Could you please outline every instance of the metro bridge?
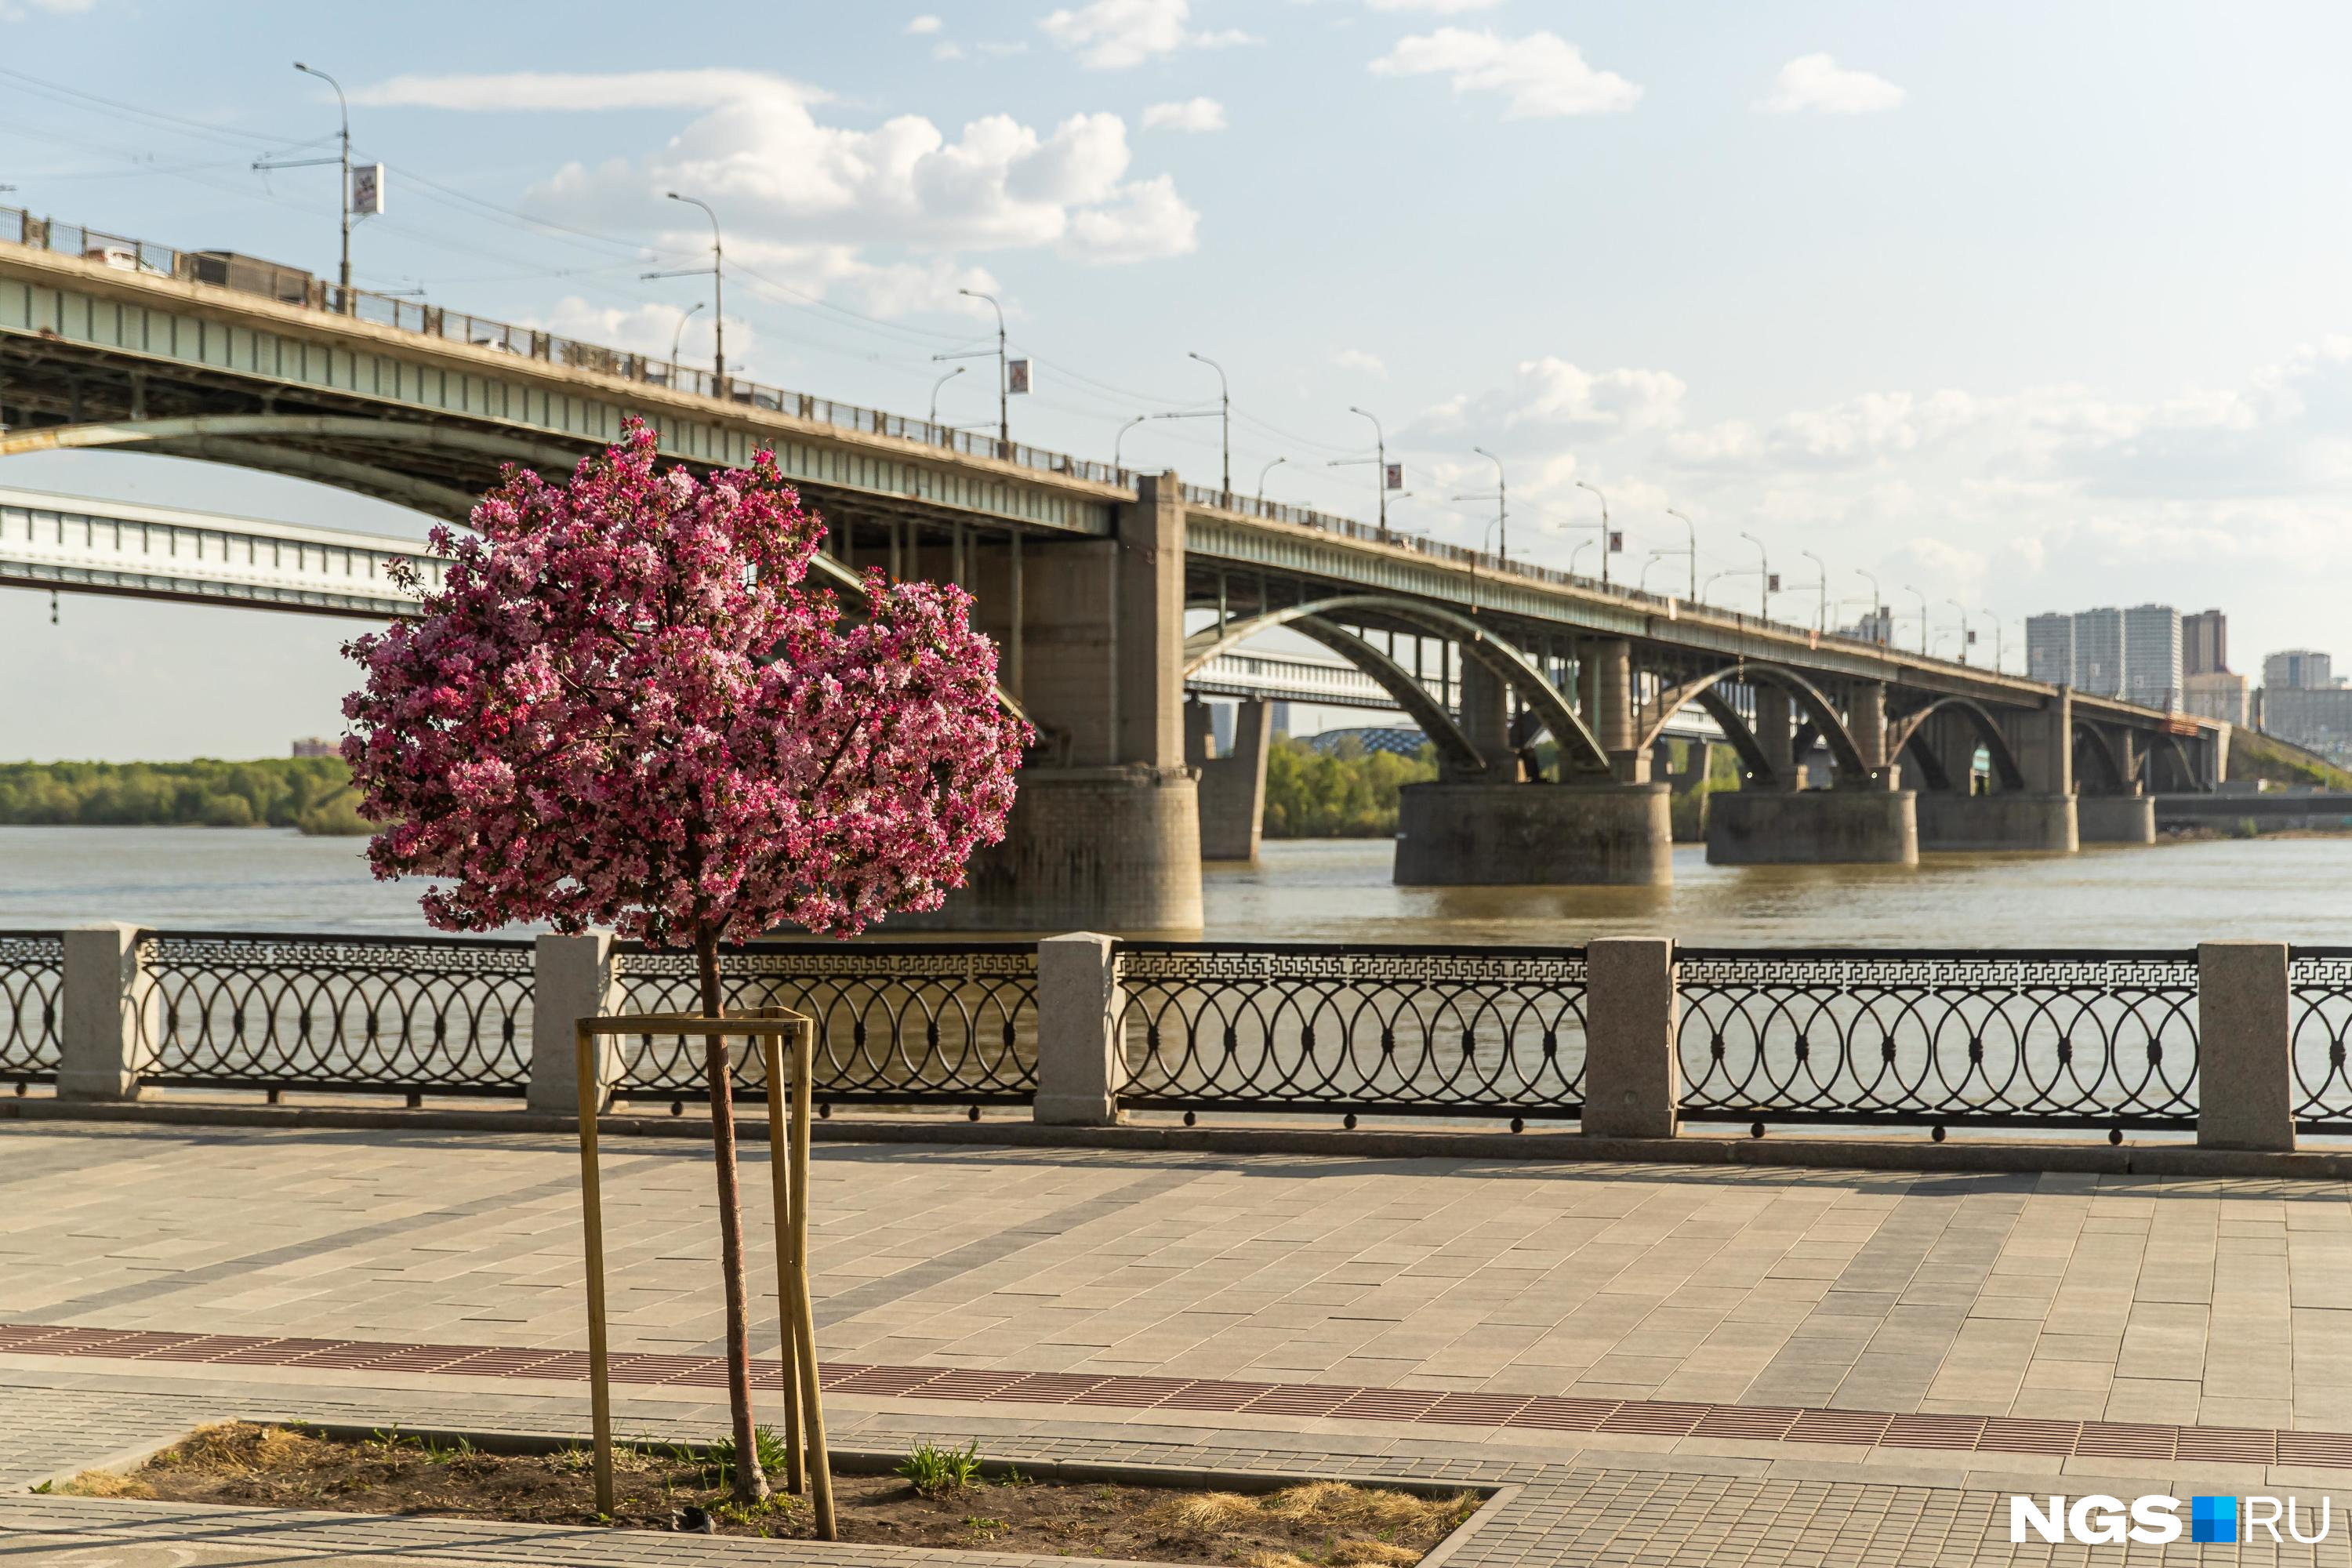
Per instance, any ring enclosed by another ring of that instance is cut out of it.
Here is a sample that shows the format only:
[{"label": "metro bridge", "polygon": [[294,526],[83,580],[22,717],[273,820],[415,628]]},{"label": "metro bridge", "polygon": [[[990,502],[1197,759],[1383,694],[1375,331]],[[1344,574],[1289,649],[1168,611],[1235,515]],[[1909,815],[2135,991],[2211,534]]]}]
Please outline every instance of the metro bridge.
[{"label": "metro bridge", "polygon": [[[963,584],[976,595],[975,622],[1002,646],[1005,697],[1040,730],[1008,844],[982,858],[946,923],[1025,929],[1184,930],[1198,925],[1204,797],[1255,802],[1246,755],[1187,761],[1186,681],[1254,636],[1281,626],[1321,644],[1388,694],[1437,746],[1442,779],[1407,791],[1396,870],[1403,882],[1660,882],[1671,878],[1665,792],[1651,776],[1654,742],[1686,708],[1705,713],[1739,753],[1747,786],[1712,802],[1709,854],[1717,860],[1910,861],[1922,848],[2072,850],[2081,839],[2152,840],[2151,790],[2210,789],[2224,776],[2229,728],[1948,660],[1615,586],[1363,524],[941,427],[425,305],[353,290],[341,311],[195,281],[182,255],[0,209],[0,453],[98,448],[163,453],[296,475],[456,520],[509,461],[556,475],[642,417],[671,457],[697,465],[742,464],[762,445],[826,518],[838,576],[866,565]],[[1805,790],[1797,757],[1827,746],[1834,787]],[[1528,738],[1548,731],[1557,760],[1538,773]],[[40,585],[128,592],[91,577]]]}]

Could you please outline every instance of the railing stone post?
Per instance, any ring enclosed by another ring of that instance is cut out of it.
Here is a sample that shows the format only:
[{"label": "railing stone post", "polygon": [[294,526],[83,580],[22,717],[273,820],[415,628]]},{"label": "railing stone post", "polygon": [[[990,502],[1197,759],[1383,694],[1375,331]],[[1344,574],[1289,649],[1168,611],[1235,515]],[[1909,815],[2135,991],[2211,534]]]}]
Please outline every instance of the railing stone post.
[{"label": "railing stone post", "polygon": [[63,935],[62,1011],[57,1089],[59,1099],[116,1101],[136,1100],[157,1036],[153,988],[143,968],[137,928],[118,922],[68,929]]},{"label": "railing stone post", "polygon": [[2200,1147],[2290,1152],[2295,1147],[2289,952],[2284,943],[2231,941],[2201,943],[2199,948],[2198,1016],[2200,1100],[2197,1139]]},{"label": "railing stone post", "polygon": [[1587,946],[1585,1100],[1581,1130],[1588,1135],[1629,1138],[1669,1138],[1677,1133],[1681,1081],[1675,1037],[1679,1014],[1676,970],[1672,939],[1601,938]]},{"label": "railing stone post", "polygon": [[1121,1119],[1117,1100],[1125,1074],[1118,1016],[1124,1001],[1116,973],[1115,942],[1108,936],[1081,932],[1044,939],[1038,943],[1036,995],[1037,1085],[1033,1115],[1037,1123],[1093,1126],[1114,1125]]},{"label": "railing stone post", "polygon": [[[528,1105],[534,1111],[570,1116],[579,1113],[574,1026],[581,1017],[611,1016],[619,1006],[619,988],[613,958],[614,931],[594,930],[577,936],[545,934],[537,938],[534,958],[533,1001]],[[619,1040],[607,1037],[598,1042],[596,1063],[600,1087],[599,1106],[608,1102],[621,1067]]]}]

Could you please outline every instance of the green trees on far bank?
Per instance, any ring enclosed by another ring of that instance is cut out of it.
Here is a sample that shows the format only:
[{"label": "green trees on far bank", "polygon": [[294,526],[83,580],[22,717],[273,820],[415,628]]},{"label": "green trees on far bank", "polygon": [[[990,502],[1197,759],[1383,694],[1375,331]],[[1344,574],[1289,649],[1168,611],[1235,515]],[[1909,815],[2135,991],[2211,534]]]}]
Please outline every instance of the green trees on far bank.
[{"label": "green trees on far bank", "polygon": [[1302,742],[1276,736],[1268,753],[1264,832],[1268,837],[1392,837],[1398,828],[1398,791],[1405,784],[1436,778],[1435,749],[1425,744],[1413,758],[1385,752],[1367,752],[1352,737],[1341,740],[1330,754],[1321,754]]},{"label": "green trees on far bank", "polygon": [[373,830],[358,814],[346,767],[338,757],[231,762],[0,763],[0,824],[43,826],[178,826],[294,827],[311,834],[365,834]]}]

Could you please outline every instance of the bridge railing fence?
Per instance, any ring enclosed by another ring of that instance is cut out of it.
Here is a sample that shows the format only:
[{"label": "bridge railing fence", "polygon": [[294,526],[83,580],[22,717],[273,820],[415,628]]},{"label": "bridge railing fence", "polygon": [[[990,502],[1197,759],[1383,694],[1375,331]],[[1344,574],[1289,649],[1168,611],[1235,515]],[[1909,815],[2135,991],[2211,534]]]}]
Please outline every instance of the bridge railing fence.
[{"label": "bridge railing fence", "polygon": [[[963,1107],[1029,1104],[1036,1091],[1036,949],[1024,942],[917,943],[761,942],[720,951],[720,985],[728,1010],[782,1005],[809,1015],[815,1023],[814,1090],[824,1104]],[[625,942],[615,948],[616,980],[628,1012],[697,1012],[703,1006],[694,954]],[[706,1093],[704,1041],[645,1035],[626,1039],[617,1092],[623,1098],[677,1100]],[[764,1068],[746,1040],[729,1041],[734,1093],[765,1095]]]},{"label": "bridge railing fence", "polygon": [[[538,359],[858,432],[903,438],[966,456],[1003,460],[1018,467],[1135,490],[1139,472],[962,428],[802,394],[642,353],[593,343],[470,313],[449,310],[416,299],[361,289],[343,290],[312,280],[307,302],[379,325],[495,352]],[[1505,577],[1604,593],[1671,614],[1686,613],[1692,604],[1599,580],[1320,511],[1200,485],[1185,485],[1187,502],[1359,540],[1405,548],[1433,559]],[[182,275],[182,251],[33,215],[24,208],[0,206],[0,240],[167,276]],[[1805,637],[1808,629],[1724,609],[1699,606],[1711,621]],[[1865,647],[1878,646],[1828,634],[1820,640]]]},{"label": "bridge railing fence", "polygon": [[0,1081],[22,1086],[52,1079],[57,1072],[60,1047],[64,952],[63,932],[52,931],[0,931]]},{"label": "bridge railing fence", "polygon": [[2347,1068],[2347,1045],[2352,1045],[2352,948],[2300,947],[2292,950],[2289,962],[2291,1047],[2294,1071],[2294,1114],[2299,1129],[2311,1132],[2352,1134],[2352,1068]]},{"label": "bridge railing fence", "polygon": [[1585,962],[1581,950],[1284,945],[1122,942],[1115,952],[1123,1005],[1114,1026],[1126,1059],[1122,1105],[1191,1112],[1223,1110],[1573,1119],[1582,1112]]}]

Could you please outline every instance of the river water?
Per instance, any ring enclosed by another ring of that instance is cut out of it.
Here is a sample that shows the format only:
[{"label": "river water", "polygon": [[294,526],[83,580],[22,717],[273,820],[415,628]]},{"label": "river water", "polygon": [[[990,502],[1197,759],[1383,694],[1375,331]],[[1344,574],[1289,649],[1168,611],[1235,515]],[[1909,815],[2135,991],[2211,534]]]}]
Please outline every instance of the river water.
[{"label": "river water", "polygon": [[[1600,934],[1669,934],[1698,945],[1860,945],[1891,947],[2185,947],[2205,938],[2256,938],[2318,945],[2352,944],[2352,837],[2184,842],[2141,848],[2096,847],[2071,857],[1929,856],[1916,868],[1710,868],[1696,846],[1675,851],[1674,886],[1662,889],[1399,889],[1390,882],[1391,845],[1369,840],[1268,842],[1258,868],[1211,868],[1205,880],[1206,935],[1213,939],[1375,942],[1574,944]],[[0,826],[0,929],[38,929],[109,920],[156,927],[425,934],[413,885],[374,882],[354,838],[305,838],[289,831]]]}]

